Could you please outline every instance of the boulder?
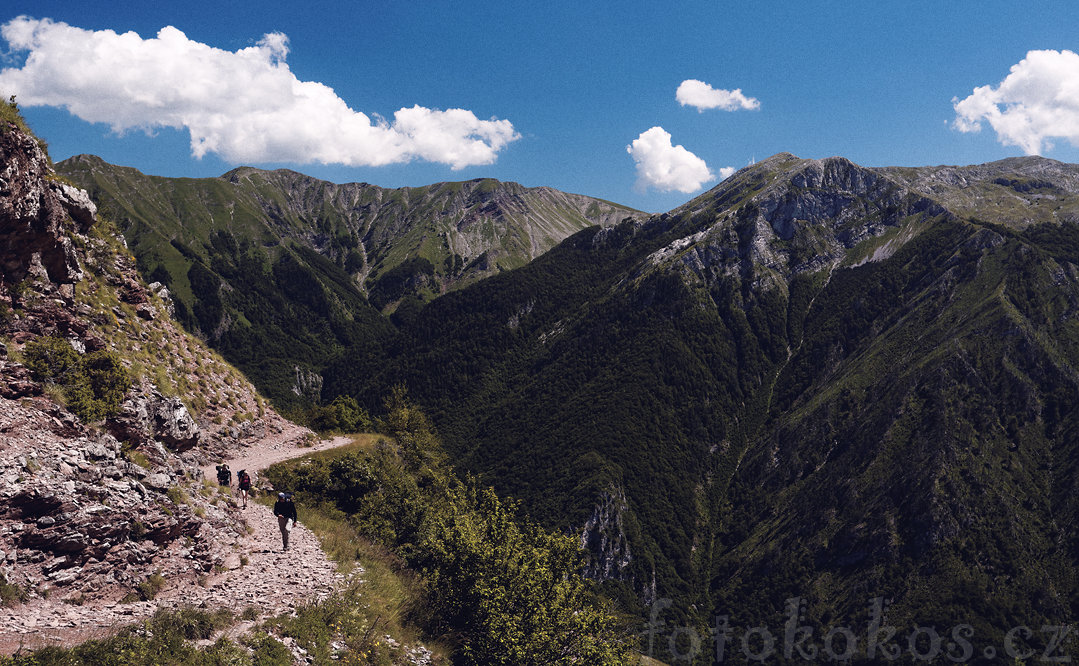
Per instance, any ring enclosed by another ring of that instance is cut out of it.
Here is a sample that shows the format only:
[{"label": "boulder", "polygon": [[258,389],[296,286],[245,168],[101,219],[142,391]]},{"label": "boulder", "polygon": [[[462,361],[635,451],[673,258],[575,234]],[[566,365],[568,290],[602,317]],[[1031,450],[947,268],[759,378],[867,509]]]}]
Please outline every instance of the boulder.
[{"label": "boulder", "polygon": [[161,442],[171,449],[182,451],[193,447],[200,441],[201,433],[198,425],[187,409],[179,399],[162,396],[158,391],[154,390],[149,392],[134,392],[121,406],[120,412],[106,422],[106,427],[111,435],[117,439],[139,445],[155,440]]},{"label": "boulder", "polygon": [[136,315],[145,320],[150,321],[154,320],[156,316],[156,313],[153,307],[148,303],[140,303],[135,308]]},{"label": "boulder", "polygon": [[167,474],[161,473],[155,473],[149,475],[145,480],[146,485],[157,490],[167,490],[171,485],[171,479]]},{"label": "boulder", "polygon": [[81,231],[86,231],[92,226],[96,218],[97,208],[86,191],[61,182],[49,181],[50,188],[56,195],[59,202],[72,219],[79,225]]}]

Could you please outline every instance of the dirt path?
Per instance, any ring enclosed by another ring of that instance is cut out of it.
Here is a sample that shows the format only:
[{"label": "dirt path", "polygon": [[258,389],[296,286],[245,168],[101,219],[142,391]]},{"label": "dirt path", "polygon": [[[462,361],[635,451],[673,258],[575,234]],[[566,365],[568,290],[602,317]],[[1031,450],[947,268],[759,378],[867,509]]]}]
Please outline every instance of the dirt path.
[{"label": "dirt path", "polygon": [[[236,484],[236,474],[244,468],[250,472],[257,472],[265,469],[276,463],[315,452],[338,447],[351,443],[351,438],[343,437],[321,440],[314,446],[304,447],[299,445],[306,430],[298,426],[285,427],[283,432],[266,437],[254,446],[241,450],[235,457],[226,461],[233,472],[233,488]],[[211,481],[216,481],[216,464],[209,464],[201,467],[205,478]]]},{"label": "dirt path", "polygon": [[[346,581],[320,549],[318,538],[303,525],[303,509],[291,534],[289,551],[284,554],[276,518],[270,508],[250,500],[246,509],[231,511],[239,517],[231,529],[219,535],[214,545],[223,555],[223,565],[209,573],[198,572],[193,566],[190,574],[169,579],[153,601],[122,603],[118,601],[92,602],[79,606],[41,599],[11,608],[0,608],[0,654],[11,654],[20,648],[29,649],[50,645],[70,645],[111,634],[118,627],[151,616],[157,609],[185,606],[201,606],[211,609],[226,607],[238,615],[251,606],[263,617],[276,615],[303,605],[323,600]],[[346,436],[323,441],[312,447],[300,446],[306,429],[290,424],[280,432],[269,435],[253,445],[238,451],[236,457],[227,461],[231,469],[257,472],[277,462],[350,443]],[[215,465],[202,467],[207,479],[216,480]],[[162,556],[185,559],[188,553],[180,549]],[[351,575],[362,575],[362,569],[356,568]]]}]

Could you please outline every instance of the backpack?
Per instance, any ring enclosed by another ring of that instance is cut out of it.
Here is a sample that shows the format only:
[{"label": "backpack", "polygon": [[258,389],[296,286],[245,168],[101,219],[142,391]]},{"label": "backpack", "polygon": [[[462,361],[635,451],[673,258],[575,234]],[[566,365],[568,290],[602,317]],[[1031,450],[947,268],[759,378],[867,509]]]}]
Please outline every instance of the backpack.
[{"label": "backpack", "polygon": [[239,483],[239,487],[244,490],[250,489],[251,484],[251,480],[249,474],[244,470],[240,470],[238,477]]}]

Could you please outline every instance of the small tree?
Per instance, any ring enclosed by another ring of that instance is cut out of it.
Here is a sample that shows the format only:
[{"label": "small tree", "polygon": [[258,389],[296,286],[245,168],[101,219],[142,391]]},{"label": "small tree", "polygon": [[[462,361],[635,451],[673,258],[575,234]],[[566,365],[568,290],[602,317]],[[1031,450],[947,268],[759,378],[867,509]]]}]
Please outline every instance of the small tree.
[{"label": "small tree", "polygon": [[128,372],[123,366],[120,358],[114,351],[101,350],[87,355],[83,359],[83,366],[89,389],[96,403],[95,408],[99,413],[97,418],[103,418],[114,414],[118,411],[130,384],[130,376]]},{"label": "small tree", "polygon": [[446,623],[446,628],[461,633],[464,663],[513,665],[570,664],[603,666],[630,663],[628,640],[620,633],[610,610],[595,604],[581,575],[582,555],[574,539],[546,532],[538,525],[516,517],[514,504],[500,501],[492,489],[471,489],[453,491],[453,510],[435,515],[424,531],[425,538],[420,551],[427,556],[421,565],[429,583],[431,610]]},{"label": "small tree", "polygon": [[23,350],[24,362],[35,379],[45,383],[66,386],[81,381],[82,366],[80,356],[67,341],[58,337],[42,337],[26,343]]},{"label": "small tree", "polygon": [[395,385],[385,402],[387,413],[383,421],[384,430],[398,442],[402,457],[413,471],[426,462],[433,463],[441,459],[442,455],[440,442],[425,414],[410,400],[404,385]]}]

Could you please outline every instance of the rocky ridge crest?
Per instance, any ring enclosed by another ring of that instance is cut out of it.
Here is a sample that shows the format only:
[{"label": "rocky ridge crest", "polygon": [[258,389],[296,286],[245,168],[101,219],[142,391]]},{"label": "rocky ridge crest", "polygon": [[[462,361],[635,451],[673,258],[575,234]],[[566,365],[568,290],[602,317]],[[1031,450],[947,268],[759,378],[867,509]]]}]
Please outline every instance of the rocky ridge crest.
[{"label": "rocky ridge crest", "polygon": [[833,266],[847,259],[851,250],[863,242],[906,227],[917,221],[950,214],[941,204],[880,171],[862,167],[838,156],[821,160],[802,160],[784,152],[740,171],[711,190],[666,215],[655,218],[648,224],[665,224],[685,234],[650,256],[652,266],[677,271],[688,284],[712,285],[724,280],[744,281],[750,290],[784,289],[792,276]]}]

